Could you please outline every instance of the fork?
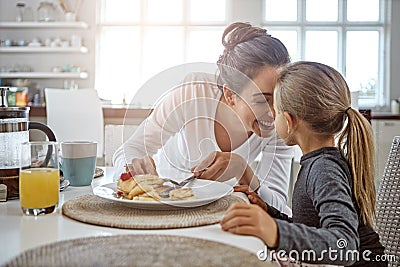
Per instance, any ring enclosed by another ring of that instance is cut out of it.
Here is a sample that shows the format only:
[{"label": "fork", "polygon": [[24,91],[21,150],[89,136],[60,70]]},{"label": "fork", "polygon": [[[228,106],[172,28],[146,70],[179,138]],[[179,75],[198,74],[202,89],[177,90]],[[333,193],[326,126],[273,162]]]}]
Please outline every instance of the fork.
[{"label": "fork", "polygon": [[198,178],[198,176],[192,175],[191,177],[187,178],[182,181],[178,183],[178,186],[183,187],[183,186],[197,178]]},{"label": "fork", "polygon": [[178,186],[179,184],[180,183],[176,181],[168,178],[161,178],[166,182],[171,182],[173,184]]},{"label": "fork", "polygon": [[180,188],[197,178],[198,178],[198,176],[192,175],[191,177],[187,178],[180,182],[177,182],[173,180],[169,179],[163,179],[176,185],[169,188],[163,192],[159,193],[160,197],[164,198],[168,198],[169,196],[170,191],[174,190],[175,189]]}]

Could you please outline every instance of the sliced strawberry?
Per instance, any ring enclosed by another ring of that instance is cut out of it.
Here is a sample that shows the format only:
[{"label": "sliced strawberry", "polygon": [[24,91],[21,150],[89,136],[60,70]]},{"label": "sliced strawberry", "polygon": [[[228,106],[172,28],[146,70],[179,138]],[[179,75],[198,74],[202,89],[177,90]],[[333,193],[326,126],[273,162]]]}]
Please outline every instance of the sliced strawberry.
[{"label": "sliced strawberry", "polygon": [[125,181],[131,178],[132,177],[131,173],[127,172],[126,173],[122,173],[120,176],[120,179],[123,181]]}]

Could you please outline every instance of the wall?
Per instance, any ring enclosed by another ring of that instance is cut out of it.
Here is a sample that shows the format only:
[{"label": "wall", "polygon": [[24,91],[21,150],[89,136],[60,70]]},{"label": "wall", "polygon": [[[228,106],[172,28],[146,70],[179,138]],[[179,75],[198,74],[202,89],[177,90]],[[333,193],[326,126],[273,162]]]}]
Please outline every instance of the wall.
[{"label": "wall", "polygon": [[392,0],[392,5],[391,26],[390,30],[391,34],[390,47],[391,45],[390,51],[391,55],[390,68],[391,69],[390,74],[390,91],[391,91],[390,95],[390,99],[400,98],[400,77],[399,73],[400,65],[400,51],[399,46],[400,48],[400,1],[396,0]]}]

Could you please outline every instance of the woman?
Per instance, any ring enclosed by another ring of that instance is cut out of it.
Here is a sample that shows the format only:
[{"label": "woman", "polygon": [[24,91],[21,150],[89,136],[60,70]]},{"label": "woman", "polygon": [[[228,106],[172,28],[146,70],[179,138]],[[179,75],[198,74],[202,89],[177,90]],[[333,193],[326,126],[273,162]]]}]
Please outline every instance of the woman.
[{"label": "woman", "polygon": [[[246,23],[237,22],[228,26],[223,33],[222,42],[225,48],[217,63],[219,71],[217,76],[203,73],[193,73],[185,78],[181,85],[167,93],[155,107],[151,115],[141,124],[136,132],[115,153],[113,159],[114,164],[121,171],[126,164],[131,164],[131,170],[137,174],[150,173],[172,178],[189,176],[190,171],[203,179],[226,181],[235,176],[239,184],[249,185],[252,190],[256,190],[266,202],[283,211],[286,205],[291,160],[293,156],[293,150],[284,144],[275,133],[271,109],[272,105],[273,92],[279,69],[290,61],[287,49],[279,40],[268,35],[265,30]],[[255,175],[248,164],[252,163],[261,152],[262,157]]]}]

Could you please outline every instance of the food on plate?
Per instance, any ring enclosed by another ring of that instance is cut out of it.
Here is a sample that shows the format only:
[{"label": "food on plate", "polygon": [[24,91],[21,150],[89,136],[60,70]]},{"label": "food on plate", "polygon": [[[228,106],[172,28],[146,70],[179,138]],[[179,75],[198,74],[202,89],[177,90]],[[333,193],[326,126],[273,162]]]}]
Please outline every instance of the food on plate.
[{"label": "food on plate", "polygon": [[150,185],[154,187],[162,186],[165,181],[157,176],[147,174],[149,175],[135,175],[134,178],[135,181],[140,184],[144,183],[148,185]]},{"label": "food on plate", "polygon": [[159,194],[155,190],[153,186],[154,185],[160,184],[160,182],[155,182],[155,179],[151,176],[148,182],[144,179],[135,177],[131,177],[127,178],[127,175],[121,174],[121,178],[117,181],[117,189],[120,191],[116,194],[120,197],[131,200],[136,199],[141,196],[142,197],[150,198],[155,201],[160,199]]},{"label": "food on plate", "polygon": [[153,189],[149,191],[147,191],[141,194],[134,197],[133,198],[134,200],[149,201],[156,201],[160,200],[160,197],[157,192]]},{"label": "food on plate", "polygon": [[139,195],[141,196],[136,196],[132,199],[134,200],[143,201],[157,201],[157,200],[149,196],[145,196]]},{"label": "food on plate", "polygon": [[157,193],[160,194],[161,194],[167,190],[171,189],[171,186],[165,185],[161,185],[163,186],[156,187],[154,188]]},{"label": "food on plate", "polygon": [[124,199],[144,201],[158,201],[162,198],[158,195],[167,190],[170,190],[169,195],[170,200],[185,200],[194,199],[195,197],[191,189],[192,188],[182,188],[172,189],[171,186],[165,185],[164,186],[165,180],[155,175],[136,175],[132,176],[131,172],[125,172],[120,175],[120,178],[117,182],[117,190],[118,188],[117,196]]},{"label": "food on plate", "polygon": [[176,188],[178,189],[171,190],[169,196],[171,200],[187,200],[194,199],[195,197],[193,193],[191,188]]},{"label": "food on plate", "polygon": [[123,180],[122,178],[118,180],[117,185],[117,187],[120,191],[128,193],[137,185],[136,181],[131,177],[128,179]]},{"label": "food on plate", "polygon": [[129,172],[124,172],[126,173],[122,173],[120,176],[120,179],[124,181],[126,180],[130,180],[128,179],[132,178],[132,174]]},{"label": "food on plate", "polygon": [[145,184],[137,184],[128,194],[128,199],[132,199],[137,196],[144,194],[147,192],[152,191],[154,191],[154,188],[152,186]]}]

